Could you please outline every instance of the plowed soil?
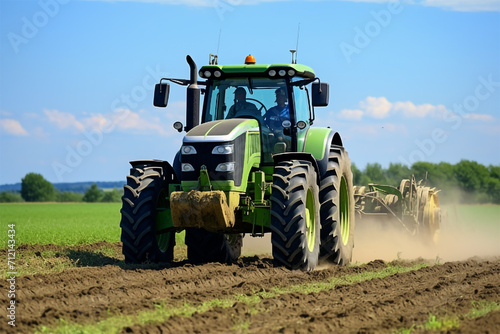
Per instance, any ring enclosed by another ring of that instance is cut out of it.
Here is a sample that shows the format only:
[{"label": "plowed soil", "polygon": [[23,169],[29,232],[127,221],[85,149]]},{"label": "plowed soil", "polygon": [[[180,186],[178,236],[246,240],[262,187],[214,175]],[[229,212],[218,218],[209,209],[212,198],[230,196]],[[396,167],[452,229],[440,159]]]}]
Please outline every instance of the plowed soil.
[{"label": "plowed soil", "polygon": [[[159,321],[126,323],[120,330],[127,333],[390,333],[413,327],[411,333],[426,332],[424,325],[430,316],[458,318],[460,326],[447,330],[451,333],[500,333],[500,311],[496,310],[483,316],[467,317],[475,304],[481,302],[500,303],[500,257],[474,258],[462,261],[438,263],[381,278],[372,278],[349,284],[349,278],[365,273],[382,272],[388,265],[409,267],[424,260],[399,260],[389,263],[376,259],[360,266],[338,267],[324,266],[309,273],[274,267],[270,255],[247,256],[230,265],[213,263],[195,266],[183,261],[169,267],[127,267],[120,259],[90,252],[106,243],[71,248],[58,246],[24,246],[18,251],[40,251],[48,249],[81,258],[80,267],[68,269],[58,273],[27,275],[16,278],[16,328],[9,326],[4,315],[0,326],[0,332],[31,333],[45,326],[52,330],[62,323],[95,324],[109,318],[127,315],[133,318],[146,311],[154,311],[160,305],[169,309],[179,309],[189,304],[196,309],[189,314],[170,314]],[[293,289],[303,283],[326,283],[336,278],[346,279],[326,289],[317,290]],[[8,305],[7,294],[2,292],[0,300],[1,305]],[[8,286],[5,280],[0,280],[0,291],[8,291]],[[229,305],[217,304],[214,300],[233,300]],[[109,248],[119,250],[121,244],[106,244]]]}]

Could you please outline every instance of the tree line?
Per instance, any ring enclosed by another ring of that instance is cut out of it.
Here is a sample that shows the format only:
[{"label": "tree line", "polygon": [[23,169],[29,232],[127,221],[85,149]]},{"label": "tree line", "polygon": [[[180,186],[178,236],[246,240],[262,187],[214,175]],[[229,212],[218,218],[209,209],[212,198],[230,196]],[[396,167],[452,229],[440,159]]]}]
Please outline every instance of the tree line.
[{"label": "tree line", "polygon": [[[361,170],[353,162],[352,167],[354,185],[368,185],[369,183],[386,184],[398,187],[402,179],[410,179],[413,174],[417,181],[422,180],[426,185],[440,189],[439,198],[442,203],[450,202],[465,203],[491,203],[500,204],[500,166],[489,165],[485,166],[474,161],[463,160],[456,164],[452,164],[444,162],[439,163],[417,162],[409,167],[400,163],[391,163],[388,168],[383,168],[379,163],[368,163],[365,168]],[[20,192],[0,192],[0,202],[45,202],[49,201],[62,202],[120,202],[123,191],[116,189],[106,191],[100,190],[95,182],[83,193],[68,191],[57,191],[50,182],[44,179],[42,175],[34,173],[29,173],[22,179]]]},{"label": "tree line", "polygon": [[441,190],[439,197],[442,203],[452,202],[461,203],[491,203],[500,204],[500,166],[489,165],[485,166],[474,161],[463,160],[456,164],[452,164],[444,162],[439,163],[419,162],[415,162],[411,167],[398,163],[391,163],[388,168],[384,168],[378,163],[367,164],[363,170],[358,169],[355,164],[352,165],[353,179],[354,185],[366,185],[370,183],[382,184],[386,184],[398,187],[402,179],[409,179],[413,174],[418,182],[422,180],[427,186],[434,187]]},{"label": "tree line", "polygon": [[115,188],[106,191],[99,189],[96,183],[93,183],[83,194],[78,192],[70,191],[58,191],[53,184],[46,180],[41,174],[33,173],[28,173],[21,181],[21,192],[9,191],[0,192],[0,202],[86,202],[120,202],[123,192]]}]

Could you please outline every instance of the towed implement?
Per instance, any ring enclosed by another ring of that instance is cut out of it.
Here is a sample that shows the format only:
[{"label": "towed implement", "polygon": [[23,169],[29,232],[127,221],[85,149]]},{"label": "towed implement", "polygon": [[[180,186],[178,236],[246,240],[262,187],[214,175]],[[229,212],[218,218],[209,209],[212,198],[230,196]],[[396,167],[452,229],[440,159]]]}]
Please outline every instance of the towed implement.
[{"label": "towed implement", "polygon": [[414,175],[409,179],[403,179],[398,187],[385,185],[371,184],[367,186],[355,186],[354,190],[355,208],[357,220],[363,223],[363,221],[381,221],[385,223],[391,222],[390,226],[394,226],[411,235],[419,237],[424,242],[436,244],[439,239],[441,216],[438,194],[439,190],[423,185],[423,181],[416,183]]},{"label": "towed implement", "polygon": [[[190,72],[190,79],[162,78],[155,87],[154,106],[167,107],[171,82],[187,87],[186,110],[186,125],[176,121],[173,127],[180,132],[185,131],[181,146],[172,162],[157,160],[132,161],[123,198],[121,226],[124,257],[127,263],[172,262],[176,233],[184,230],[188,260],[195,263],[214,262],[231,262],[240,257],[243,235],[258,237],[270,232],[274,263],[292,269],[313,270],[320,260],[342,265],[350,263],[354,244],[355,203],[363,216],[379,203],[407,226],[407,212],[415,213],[413,199],[409,209],[381,203],[374,194],[383,192],[373,187],[362,193],[359,188],[355,199],[350,160],[339,133],[330,128],[312,127],[316,108],[328,105],[329,85],[318,78],[312,68],[298,63],[262,65],[249,55],[242,65],[218,65],[216,57],[198,71],[191,57],[187,56]],[[387,194],[394,194],[400,203],[406,203],[406,197],[414,199],[412,180],[399,196],[387,189]],[[438,203],[431,190],[423,191],[417,201],[427,195],[435,207]],[[201,92],[204,96],[201,104]]]}]

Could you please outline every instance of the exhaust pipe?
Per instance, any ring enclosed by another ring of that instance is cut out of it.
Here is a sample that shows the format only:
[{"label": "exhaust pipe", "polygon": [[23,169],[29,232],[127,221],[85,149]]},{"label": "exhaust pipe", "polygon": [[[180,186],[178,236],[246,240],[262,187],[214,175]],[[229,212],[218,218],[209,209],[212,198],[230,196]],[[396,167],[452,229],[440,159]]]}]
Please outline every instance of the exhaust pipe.
[{"label": "exhaust pipe", "polygon": [[187,88],[186,105],[186,125],[185,130],[188,131],[199,124],[200,110],[200,90],[197,84],[197,67],[194,61],[191,57],[187,54],[186,59],[190,67],[190,83]]}]

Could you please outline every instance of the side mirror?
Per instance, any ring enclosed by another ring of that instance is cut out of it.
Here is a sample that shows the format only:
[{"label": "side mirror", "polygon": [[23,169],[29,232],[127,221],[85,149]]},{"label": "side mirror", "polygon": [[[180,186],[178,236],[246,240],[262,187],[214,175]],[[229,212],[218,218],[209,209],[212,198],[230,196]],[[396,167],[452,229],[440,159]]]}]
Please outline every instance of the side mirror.
[{"label": "side mirror", "polygon": [[328,106],[329,98],[329,83],[325,83],[321,82],[323,83],[313,83],[312,86],[312,102],[313,106],[318,107],[324,107]]},{"label": "side mirror", "polygon": [[163,83],[159,82],[161,83],[155,85],[155,88],[153,105],[157,107],[166,107],[168,102],[169,93],[169,89],[170,89],[169,83]]}]

